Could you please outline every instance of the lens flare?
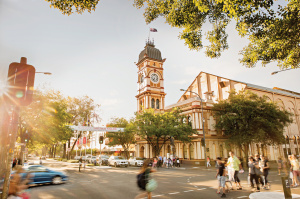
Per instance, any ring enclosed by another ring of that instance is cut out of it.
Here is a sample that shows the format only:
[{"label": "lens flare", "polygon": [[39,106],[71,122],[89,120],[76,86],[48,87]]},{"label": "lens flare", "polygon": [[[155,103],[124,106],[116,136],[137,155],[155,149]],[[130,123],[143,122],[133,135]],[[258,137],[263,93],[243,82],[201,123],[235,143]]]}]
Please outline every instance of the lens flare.
[{"label": "lens flare", "polygon": [[8,92],[8,88],[4,81],[1,81],[0,79],[0,97],[4,97],[2,96]]}]

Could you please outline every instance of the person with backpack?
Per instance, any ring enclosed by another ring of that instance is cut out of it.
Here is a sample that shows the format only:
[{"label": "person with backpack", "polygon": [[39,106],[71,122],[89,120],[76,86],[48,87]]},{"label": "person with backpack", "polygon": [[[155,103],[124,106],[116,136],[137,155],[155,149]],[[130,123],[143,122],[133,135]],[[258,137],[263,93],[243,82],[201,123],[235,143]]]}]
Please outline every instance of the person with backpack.
[{"label": "person with backpack", "polygon": [[137,184],[141,191],[142,189],[143,193],[139,194],[134,198],[136,199],[143,198],[147,196],[148,199],[150,199],[152,198],[151,194],[152,192],[146,189],[147,185],[149,182],[149,177],[150,173],[154,172],[156,171],[150,168],[152,167],[149,167],[150,161],[148,158],[147,160],[145,160],[138,175],[137,176]]}]

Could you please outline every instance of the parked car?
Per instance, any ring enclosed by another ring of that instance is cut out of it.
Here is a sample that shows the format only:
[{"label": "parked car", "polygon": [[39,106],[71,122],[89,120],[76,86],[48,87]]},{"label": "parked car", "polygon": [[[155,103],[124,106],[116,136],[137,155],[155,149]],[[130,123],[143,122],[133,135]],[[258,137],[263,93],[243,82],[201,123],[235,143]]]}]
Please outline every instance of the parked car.
[{"label": "parked car", "polygon": [[101,165],[108,165],[108,161],[109,157],[108,155],[100,155],[99,158],[99,162],[101,162]]},{"label": "parked car", "polygon": [[28,174],[32,174],[31,181],[29,184],[40,184],[49,183],[56,184],[60,184],[67,181],[68,180],[68,176],[63,172],[55,171],[45,167],[46,166],[38,165],[31,165],[23,168],[27,172],[21,174],[24,179],[27,175]]},{"label": "parked car", "polygon": [[95,160],[98,158],[95,156],[89,156],[91,157],[87,158],[87,162],[89,163],[93,163],[98,160]]},{"label": "parked car", "polygon": [[142,166],[144,162],[144,158],[138,157],[131,157],[129,160],[129,165],[134,166]]},{"label": "parked car", "polygon": [[111,156],[108,160],[108,164],[116,167],[119,166],[123,166],[128,167],[128,159],[127,161],[124,157],[118,156]]},{"label": "parked car", "polygon": [[75,155],[74,160],[79,160],[81,156],[76,156]]}]

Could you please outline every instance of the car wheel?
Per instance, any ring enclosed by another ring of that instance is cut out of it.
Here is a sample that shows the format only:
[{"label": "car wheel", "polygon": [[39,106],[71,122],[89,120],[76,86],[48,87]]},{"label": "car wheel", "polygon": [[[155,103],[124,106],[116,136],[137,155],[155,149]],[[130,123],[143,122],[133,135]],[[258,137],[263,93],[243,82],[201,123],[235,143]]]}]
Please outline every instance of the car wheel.
[{"label": "car wheel", "polygon": [[117,167],[117,163],[114,163],[114,166]]},{"label": "car wheel", "polygon": [[52,180],[52,184],[61,184],[62,182],[62,178],[59,176],[55,176]]}]

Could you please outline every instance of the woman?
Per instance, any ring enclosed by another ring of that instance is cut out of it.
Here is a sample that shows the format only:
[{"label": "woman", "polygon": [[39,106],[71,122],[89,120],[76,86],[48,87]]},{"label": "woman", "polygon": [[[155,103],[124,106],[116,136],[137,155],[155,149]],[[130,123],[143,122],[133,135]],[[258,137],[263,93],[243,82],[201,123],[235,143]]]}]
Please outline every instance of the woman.
[{"label": "woman", "polygon": [[147,160],[145,160],[138,175],[138,184],[139,188],[144,192],[140,194],[135,197],[135,199],[142,198],[146,197],[146,195],[148,199],[151,199],[151,192],[146,191],[146,186],[148,182],[149,174],[153,172],[155,172],[155,170],[153,170],[149,167],[150,161],[148,158]]},{"label": "woman", "polygon": [[24,190],[28,188],[28,184],[30,176],[29,173],[24,181],[22,178],[21,173],[23,173],[25,172],[20,164],[15,166],[16,171],[12,176],[12,178],[10,182],[9,191],[9,199],[11,198],[20,199],[24,197],[25,196],[22,196]]},{"label": "woman", "polygon": [[281,158],[279,157],[277,162],[278,166],[278,175],[281,175],[281,170],[283,166],[283,162]]}]

